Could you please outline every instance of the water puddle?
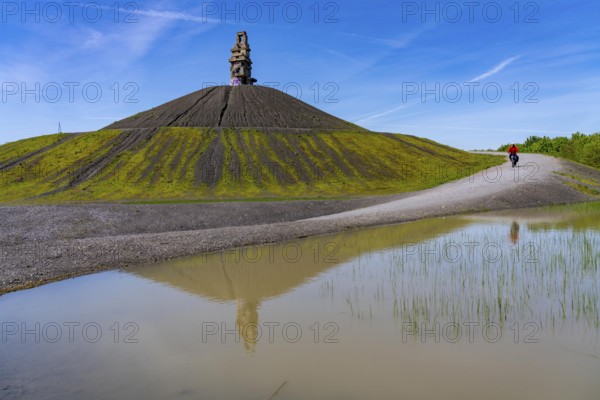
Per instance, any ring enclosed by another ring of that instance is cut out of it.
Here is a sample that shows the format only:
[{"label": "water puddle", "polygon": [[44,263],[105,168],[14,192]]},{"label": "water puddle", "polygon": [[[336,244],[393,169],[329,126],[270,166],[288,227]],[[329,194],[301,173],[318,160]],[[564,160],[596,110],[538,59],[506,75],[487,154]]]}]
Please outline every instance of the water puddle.
[{"label": "water puddle", "polygon": [[600,212],[574,208],[555,208],[445,218],[304,239],[280,245],[258,246],[74,279],[0,297],[2,332],[0,346],[0,399],[129,398],[283,399],[448,398],[592,399],[600,392]]}]

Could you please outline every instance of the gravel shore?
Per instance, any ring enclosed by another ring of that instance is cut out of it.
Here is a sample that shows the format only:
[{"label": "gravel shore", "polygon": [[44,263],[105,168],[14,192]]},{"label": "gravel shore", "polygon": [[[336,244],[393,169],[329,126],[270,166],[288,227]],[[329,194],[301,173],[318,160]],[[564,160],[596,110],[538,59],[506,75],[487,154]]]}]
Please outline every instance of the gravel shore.
[{"label": "gravel shore", "polygon": [[369,197],[346,200],[172,204],[100,204],[44,206],[0,206],[0,294],[40,285],[49,282],[99,271],[137,264],[153,262],[248,245],[279,242],[370,226],[406,222],[424,218],[490,210],[508,209],[587,201],[594,198],[563,184],[570,179],[555,173],[560,172],[600,180],[600,171],[541,155],[522,155],[520,168],[513,170],[508,163],[479,173],[473,176],[423,191],[392,196]]}]

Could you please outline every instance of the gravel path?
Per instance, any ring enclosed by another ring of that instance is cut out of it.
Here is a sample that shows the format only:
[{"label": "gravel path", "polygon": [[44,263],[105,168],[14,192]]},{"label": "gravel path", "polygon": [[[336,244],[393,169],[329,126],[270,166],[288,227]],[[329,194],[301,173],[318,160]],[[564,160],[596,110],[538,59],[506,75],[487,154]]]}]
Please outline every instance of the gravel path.
[{"label": "gravel path", "polygon": [[478,211],[529,207],[544,204],[569,202],[574,200],[572,193],[556,189],[563,189],[561,183],[562,177],[554,172],[565,169],[565,163],[559,159],[537,154],[522,156],[518,168],[512,168],[508,162],[462,179],[430,189],[414,193],[409,197],[366,208],[315,218],[320,221],[349,221],[354,225],[368,225],[377,224],[381,221],[398,222],[438,215],[444,215]]},{"label": "gravel path", "polygon": [[0,293],[36,286],[48,282],[98,271],[163,260],[247,245],[278,242],[369,226],[405,222],[424,218],[480,211],[520,208],[551,204],[579,202],[595,198],[583,194],[564,184],[569,179],[554,173],[560,172],[600,181],[600,171],[541,155],[522,155],[520,168],[512,169],[508,163],[429,190],[393,196],[364,198],[351,200],[217,203],[212,204],[138,205],[110,204],[57,206],[0,207]]}]

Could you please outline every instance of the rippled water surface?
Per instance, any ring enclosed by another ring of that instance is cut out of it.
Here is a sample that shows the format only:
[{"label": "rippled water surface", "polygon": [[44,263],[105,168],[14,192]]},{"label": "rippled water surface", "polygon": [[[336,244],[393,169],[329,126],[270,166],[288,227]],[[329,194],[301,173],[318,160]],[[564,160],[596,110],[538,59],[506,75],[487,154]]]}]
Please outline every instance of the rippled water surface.
[{"label": "rippled water surface", "polygon": [[519,211],[440,219],[347,232],[331,236],[301,239],[286,244],[254,247],[78,278],[0,297],[1,340],[0,345],[0,399],[128,398],[253,399],[429,399],[434,398],[457,399],[597,399],[600,392],[600,213],[592,206]]}]

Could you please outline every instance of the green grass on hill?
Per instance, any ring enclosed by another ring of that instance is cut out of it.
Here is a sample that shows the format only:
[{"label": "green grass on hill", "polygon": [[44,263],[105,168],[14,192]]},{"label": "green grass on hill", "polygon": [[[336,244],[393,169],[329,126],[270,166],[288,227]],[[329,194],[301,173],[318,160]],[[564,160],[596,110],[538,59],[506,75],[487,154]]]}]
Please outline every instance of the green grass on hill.
[{"label": "green grass on hill", "polygon": [[[119,131],[107,131],[76,135],[62,143],[28,159],[12,167],[0,171],[0,201],[22,200],[37,196],[67,184],[73,178],[73,174],[77,167],[97,157],[101,157],[107,150],[106,144],[117,135]],[[20,141],[20,145],[12,150],[13,154],[24,154],[21,149],[42,148],[58,135],[52,135],[33,138]],[[13,144],[0,146],[0,165],[10,162],[11,158],[4,158],[4,148]]]},{"label": "green grass on hill", "polygon": [[158,131],[142,131],[134,132],[111,130],[68,136],[53,135],[29,139],[0,146],[0,166],[66,138],[62,142],[14,166],[0,170],[0,201],[46,203],[90,201],[186,201],[224,199],[263,199],[314,198],[396,193],[424,189],[457,179],[505,161],[503,157],[467,153],[431,141],[410,136],[350,131],[291,134],[228,130],[222,131],[194,128],[164,128]]},{"label": "green grass on hill", "polygon": [[69,136],[68,134],[54,134],[50,135],[41,136],[9,143],[0,146],[0,166],[1,168],[5,161],[17,159],[46,147],[52,145]]}]

